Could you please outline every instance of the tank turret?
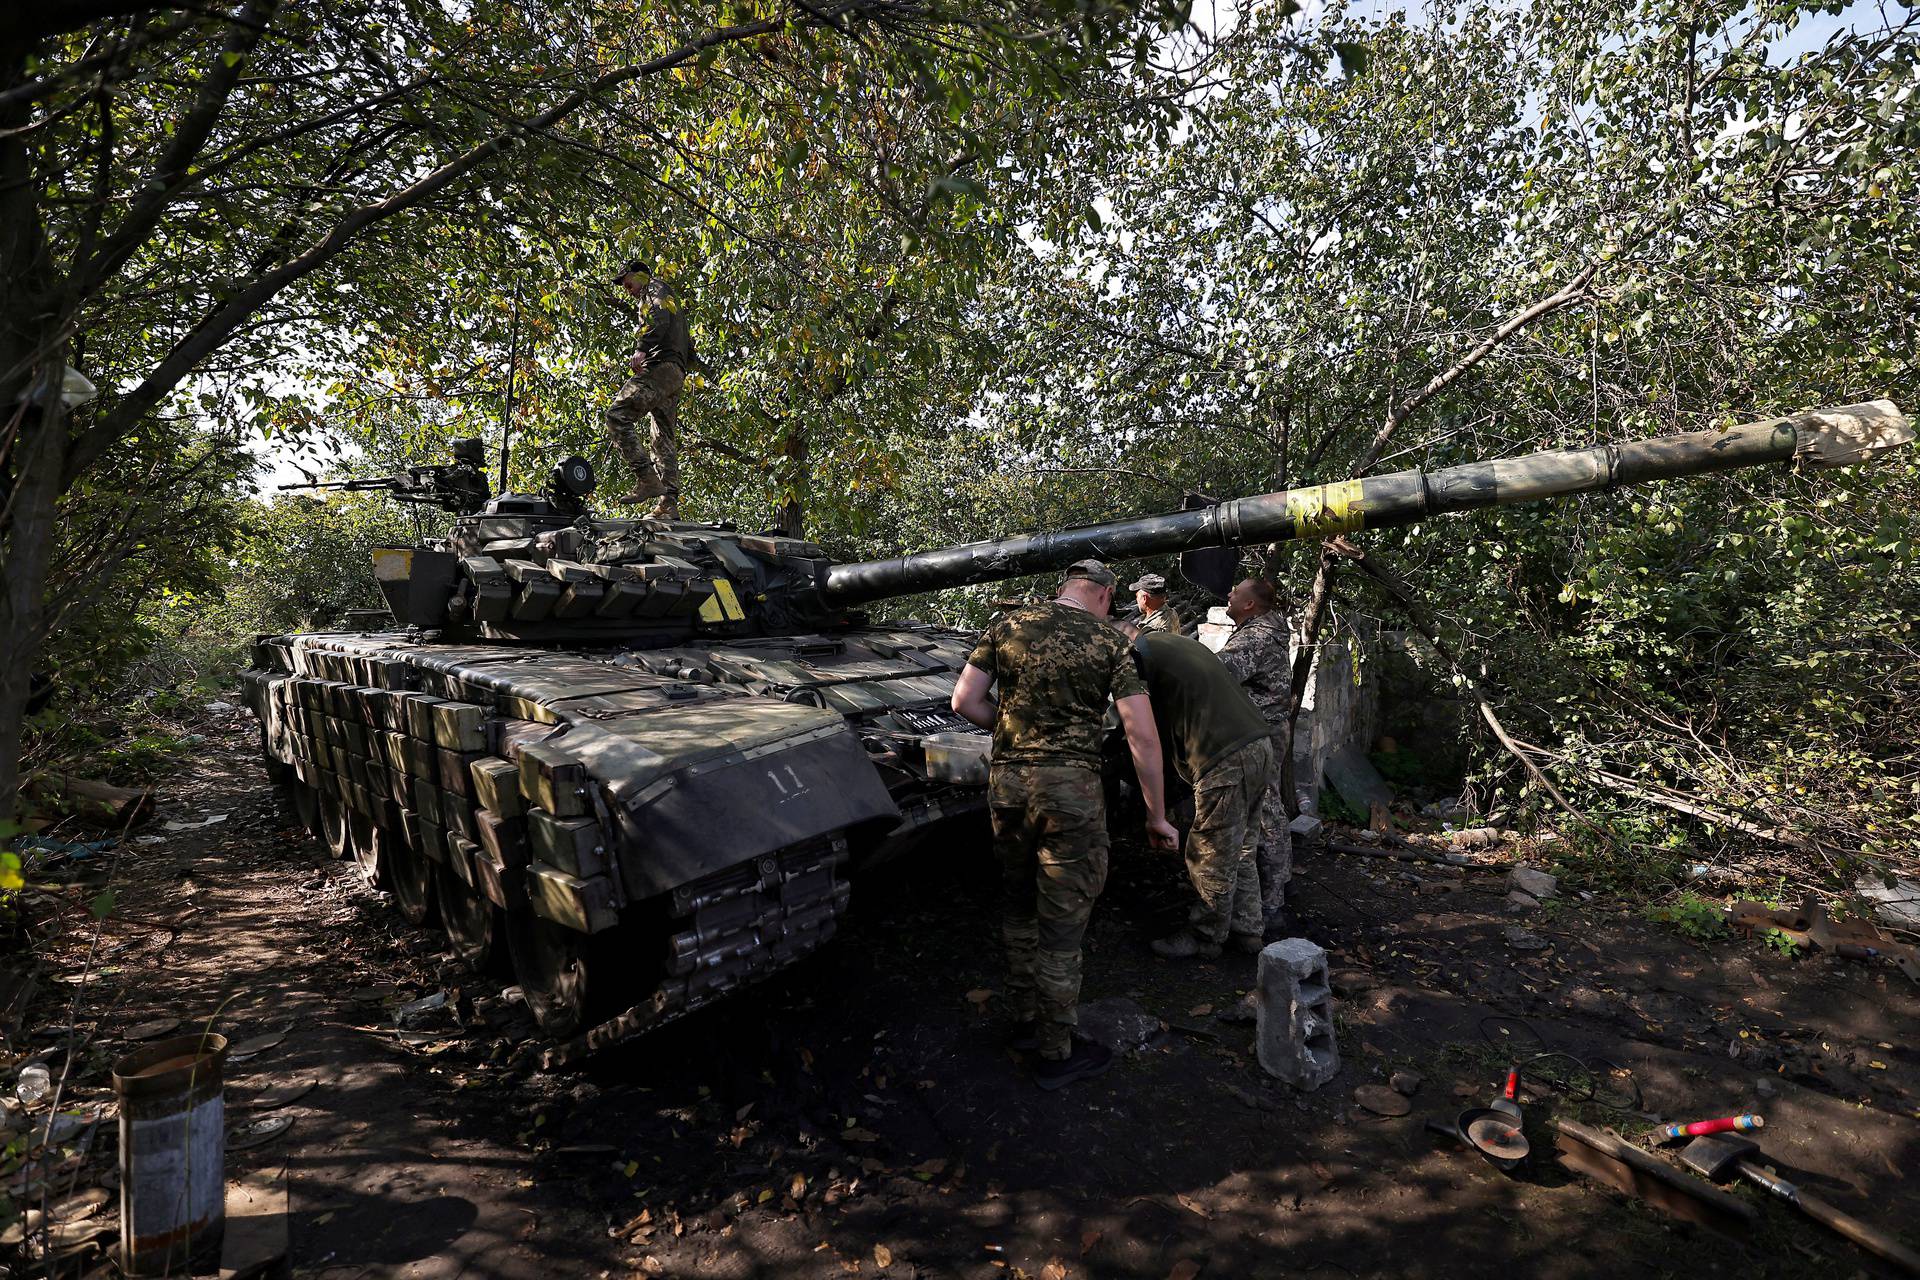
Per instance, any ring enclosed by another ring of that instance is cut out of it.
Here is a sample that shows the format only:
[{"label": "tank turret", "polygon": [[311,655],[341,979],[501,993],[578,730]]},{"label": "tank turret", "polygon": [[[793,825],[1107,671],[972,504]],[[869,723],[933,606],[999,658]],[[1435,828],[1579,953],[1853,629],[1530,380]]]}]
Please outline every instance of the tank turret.
[{"label": "tank turret", "polygon": [[267,637],[256,644],[245,697],[260,721],[267,766],[302,822],[383,888],[414,923],[436,920],[476,968],[506,956],[557,1060],[648,1030],[796,961],[830,939],[849,898],[848,873],[887,857],[910,858],[933,836],[982,811],[987,739],[948,706],[972,636],[915,622],[869,623],[859,607],[888,597],[1045,572],[1089,556],[1115,561],[1405,524],[1453,513],[1763,463],[1844,466],[1914,438],[1895,406],[1880,400],[1732,428],[1334,483],[1075,529],[981,542],[883,560],[836,565],[813,543],[733,527],[591,516],[592,468],[576,457],[557,466],[544,494],[493,497],[432,545],[377,551],[374,570],[396,620],[391,628]]}]

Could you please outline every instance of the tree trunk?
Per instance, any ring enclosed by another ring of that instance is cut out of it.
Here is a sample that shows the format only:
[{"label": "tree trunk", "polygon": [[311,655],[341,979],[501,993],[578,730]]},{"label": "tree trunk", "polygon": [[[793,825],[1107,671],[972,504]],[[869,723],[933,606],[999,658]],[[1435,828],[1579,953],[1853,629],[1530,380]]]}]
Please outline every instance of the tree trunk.
[{"label": "tree trunk", "polygon": [[1331,595],[1334,555],[1330,547],[1323,544],[1319,564],[1302,618],[1299,651],[1294,657],[1291,674],[1288,714],[1282,744],[1281,774],[1283,803],[1290,817],[1298,817],[1300,810],[1294,764],[1295,754],[1293,747],[1298,717],[1312,669],[1317,640]]},{"label": "tree trunk", "polygon": [[[34,659],[41,644],[42,604],[52,551],[67,432],[65,414],[58,398],[67,350],[63,335],[66,312],[40,220],[29,155],[19,132],[29,119],[30,107],[22,102],[0,109],[0,294],[9,300],[0,311],[0,655],[0,786],[0,821],[14,817],[18,798],[21,743]],[[0,45],[0,91],[25,80],[33,44],[22,41]]]},{"label": "tree trunk", "polygon": [[779,511],[779,523],[787,537],[804,539],[805,502],[809,478],[808,467],[809,443],[805,428],[795,423],[787,427],[782,444],[782,479],[786,494]]}]

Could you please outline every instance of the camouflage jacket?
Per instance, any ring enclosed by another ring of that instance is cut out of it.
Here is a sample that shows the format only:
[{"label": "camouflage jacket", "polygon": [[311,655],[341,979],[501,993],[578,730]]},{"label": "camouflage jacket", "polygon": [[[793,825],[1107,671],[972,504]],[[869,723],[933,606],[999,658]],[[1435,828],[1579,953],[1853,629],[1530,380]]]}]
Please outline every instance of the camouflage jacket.
[{"label": "camouflage jacket", "polygon": [[1290,699],[1291,668],[1290,633],[1283,616],[1277,612],[1268,612],[1237,626],[1219,650],[1218,655],[1240,682],[1271,725],[1277,728],[1284,724]]},{"label": "camouflage jacket", "polygon": [[666,362],[678,364],[683,371],[690,369],[695,359],[688,323],[679,297],[667,284],[656,278],[650,281],[641,302],[641,321],[636,333],[636,355],[644,356],[650,364]]},{"label": "camouflage jacket", "polygon": [[1054,600],[1015,609],[988,626],[967,661],[993,677],[998,687],[998,708],[994,729],[994,763],[1098,766],[1108,700],[1146,693],[1124,636],[1084,610]]},{"label": "camouflage jacket", "polygon": [[1148,631],[1161,631],[1176,635],[1183,634],[1182,620],[1176,610],[1170,605],[1163,605],[1160,609],[1146,615],[1139,622],[1141,629]]}]

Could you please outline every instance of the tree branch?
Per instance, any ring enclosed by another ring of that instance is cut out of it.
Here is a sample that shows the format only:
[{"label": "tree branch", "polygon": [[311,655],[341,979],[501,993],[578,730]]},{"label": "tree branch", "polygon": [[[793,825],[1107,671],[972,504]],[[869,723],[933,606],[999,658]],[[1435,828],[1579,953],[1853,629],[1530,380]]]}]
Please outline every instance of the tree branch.
[{"label": "tree branch", "polygon": [[[76,263],[72,275],[74,293],[86,297],[126,262],[153,233],[176,194],[191,180],[191,166],[208,141],[245,64],[278,9],[279,0],[250,0],[224,41],[188,112],[177,122],[173,138],[141,186],[133,206],[91,260]],[[112,197],[109,190],[96,191],[95,199],[104,203]]]},{"label": "tree branch", "polygon": [[1510,317],[1483,341],[1451,367],[1432,378],[1409,398],[1390,410],[1386,420],[1373,438],[1354,471],[1356,477],[1372,467],[1403,422],[1426,403],[1457,381],[1492,354],[1499,346],[1537,320],[1581,298],[1601,264],[1596,258],[1559,290]]},{"label": "tree branch", "polygon": [[546,129],[599,96],[625,84],[659,74],[696,59],[707,50],[784,30],[789,20],[764,19],[718,29],[651,60],[610,70],[533,117],[511,124],[386,198],[353,208],[304,251],[255,280],[201,320],[169,352],[147,377],[76,438],[63,469],[62,485],[70,484],[253,315],[286,287],[332,261],[368,229],[417,206],[473,172],[515,144],[523,133]]}]

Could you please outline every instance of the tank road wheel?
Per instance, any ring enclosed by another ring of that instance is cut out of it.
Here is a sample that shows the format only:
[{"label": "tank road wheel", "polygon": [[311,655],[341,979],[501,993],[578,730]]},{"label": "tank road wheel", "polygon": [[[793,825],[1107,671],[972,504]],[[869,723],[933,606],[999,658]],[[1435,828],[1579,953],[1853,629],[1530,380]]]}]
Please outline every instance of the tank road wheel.
[{"label": "tank road wheel", "polygon": [[351,838],[349,826],[349,813],[344,803],[339,798],[329,794],[322,794],[319,798],[319,838],[334,858],[345,858],[351,850]]},{"label": "tank road wheel", "polygon": [[436,902],[434,863],[400,837],[382,831],[382,837],[386,858],[384,887],[392,894],[397,908],[407,921],[416,925],[426,924],[435,916]]},{"label": "tank road wheel", "polygon": [[460,880],[449,863],[440,863],[434,869],[440,922],[458,956],[477,971],[485,972],[493,965],[500,933],[496,923],[497,912],[493,903]]},{"label": "tank road wheel", "polygon": [[356,814],[350,818],[349,823],[353,857],[363,880],[370,888],[381,889],[386,887],[389,878],[390,846],[399,837],[369,820]]},{"label": "tank road wheel", "polygon": [[291,806],[296,821],[311,835],[317,838],[321,836],[320,795],[315,788],[296,779],[291,785]]},{"label": "tank road wheel", "polygon": [[592,938],[523,910],[508,913],[506,935],[513,971],[533,1015],[542,1032],[549,1037],[566,1039],[589,1025],[589,996],[601,994],[590,990]]}]

